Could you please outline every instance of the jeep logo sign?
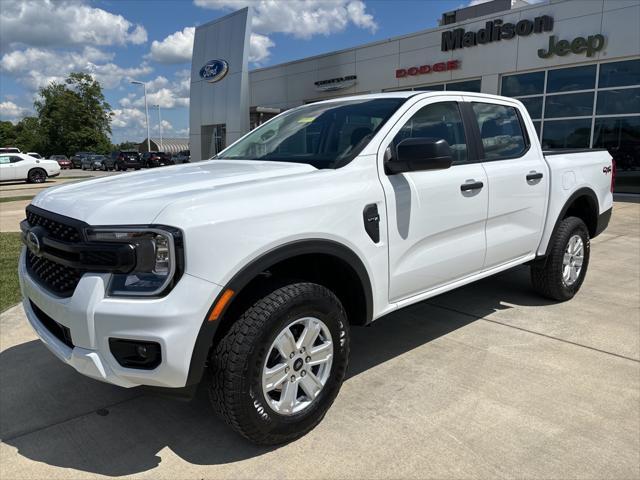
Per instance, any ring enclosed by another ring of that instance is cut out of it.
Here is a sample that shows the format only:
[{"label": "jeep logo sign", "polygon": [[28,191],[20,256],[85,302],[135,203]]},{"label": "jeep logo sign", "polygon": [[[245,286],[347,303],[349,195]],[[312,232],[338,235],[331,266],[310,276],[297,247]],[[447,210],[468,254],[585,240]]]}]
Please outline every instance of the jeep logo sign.
[{"label": "jeep logo sign", "polygon": [[547,51],[540,49],[537,52],[539,58],[545,59],[550,57],[555,54],[559,56],[564,56],[570,53],[578,54],[585,53],[587,57],[591,57],[597,52],[603,49],[605,42],[605,37],[600,34],[595,34],[597,35],[588,36],[588,38],[578,37],[569,42],[568,40],[561,40],[557,41],[557,37],[554,35],[550,36]]},{"label": "jeep logo sign", "polygon": [[228,65],[227,61],[219,59],[208,61],[200,70],[199,74],[202,79],[206,80],[210,83],[214,83],[224,78],[228,71]]}]

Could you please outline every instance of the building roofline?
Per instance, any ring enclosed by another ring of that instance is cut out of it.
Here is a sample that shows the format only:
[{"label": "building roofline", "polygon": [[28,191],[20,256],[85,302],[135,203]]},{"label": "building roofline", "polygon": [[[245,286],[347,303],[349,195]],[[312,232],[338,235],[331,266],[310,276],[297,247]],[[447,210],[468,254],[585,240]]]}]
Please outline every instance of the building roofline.
[{"label": "building roofline", "polygon": [[562,1],[571,1],[565,0],[554,2],[548,0],[545,2],[526,5],[509,10],[504,10],[443,26],[439,26],[397,36],[371,42],[352,47],[328,52],[285,62],[270,66],[257,68],[249,71],[249,73],[259,72],[282,67],[302,62],[347,52],[358,49],[371,47],[395,41],[402,40],[432,32],[449,30],[462,27],[465,25],[477,22],[483,19],[488,19],[513,12],[521,12],[548,5],[551,3],[562,3]]}]

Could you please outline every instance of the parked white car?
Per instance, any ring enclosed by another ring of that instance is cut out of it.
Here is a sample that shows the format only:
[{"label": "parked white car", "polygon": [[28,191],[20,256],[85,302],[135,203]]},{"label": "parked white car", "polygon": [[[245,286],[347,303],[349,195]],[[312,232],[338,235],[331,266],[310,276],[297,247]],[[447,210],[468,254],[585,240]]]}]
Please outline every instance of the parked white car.
[{"label": "parked white car", "polygon": [[292,108],[249,133],[211,160],[92,180],[44,191],[33,200],[21,225],[25,245],[18,266],[27,317],[37,334],[57,357],[85,375],[123,387],[150,386],[173,392],[191,391],[205,377],[214,409],[236,430],[255,443],[274,444],[293,440],[316,426],[337,396],[347,368],[351,325],[365,325],[393,311],[515,266],[530,264],[533,289],[556,301],[567,301],[577,293],[585,277],[590,257],[590,240],[606,228],[612,211],[614,165],[608,151],[542,152],[534,125],[521,101],[476,93],[450,92],[396,92],[336,99]]},{"label": "parked white car", "polygon": [[43,159],[38,159],[26,154],[16,153],[3,154],[0,154],[0,181],[8,181],[25,180],[30,183],[44,183],[48,177],[54,177],[60,175],[60,166],[56,161]]}]

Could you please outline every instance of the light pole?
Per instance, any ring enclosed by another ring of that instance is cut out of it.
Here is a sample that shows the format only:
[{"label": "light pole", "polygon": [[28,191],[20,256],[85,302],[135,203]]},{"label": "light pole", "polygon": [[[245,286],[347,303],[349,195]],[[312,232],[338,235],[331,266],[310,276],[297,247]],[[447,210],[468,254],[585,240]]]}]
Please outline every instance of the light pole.
[{"label": "light pole", "polygon": [[140,81],[132,80],[131,83],[134,84],[142,85],[144,89],[145,112],[145,116],[147,131],[147,148],[149,152],[150,150],[150,131],[148,114],[147,93],[146,83]]},{"label": "light pole", "polygon": [[162,128],[161,117],[161,111],[160,106],[158,103],[157,105],[153,105],[153,107],[157,108],[158,114],[159,135],[160,139],[160,151],[164,151],[163,144]]}]

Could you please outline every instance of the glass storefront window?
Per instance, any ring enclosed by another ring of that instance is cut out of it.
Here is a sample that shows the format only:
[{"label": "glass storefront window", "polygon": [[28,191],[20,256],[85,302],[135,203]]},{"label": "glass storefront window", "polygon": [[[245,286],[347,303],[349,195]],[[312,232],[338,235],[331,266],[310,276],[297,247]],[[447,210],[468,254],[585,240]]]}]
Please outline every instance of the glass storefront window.
[{"label": "glass storefront window", "polygon": [[545,112],[545,118],[573,117],[576,116],[591,116],[593,111],[593,104],[594,92],[585,92],[585,93],[554,95],[546,97]]},{"label": "glass storefront window", "polygon": [[542,117],[542,104],[543,96],[533,97],[524,98],[520,99],[529,113],[532,119],[537,119]]},{"label": "glass storefront window", "polygon": [[531,73],[505,76],[502,77],[501,95],[512,97],[540,94],[544,93],[544,83],[545,71]]},{"label": "glass storefront window", "polygon": [[594,89],[595,85],[596,71],[596,65],[590,65],[586,66],[553,70],[549,70],[547,81],[547,93],[566,92],[570,91]]},{"label": "glass storefront window", "polygon": [[616,192],[640,193],[640,116],[632,117],[619,117],[599,118],[595,120],[594,141],[594,148],[607,148],[616,162]]},{"label": "glass storefront window", "polygon": [[640,113],[640,88],[627,88],[629,89],[609,90],[599,91],[596,112],[597,115],[619,114]]},{"label": "glass storefront window", "polygon": [[442,84],[438,84],[434,85],[430,85],[418,87],[417,87],[412,90],[419,91],[443,91],[444,89],[444,85]]},{"label": "glass storefront window", "polygon": [[608,63],[604,63],[600,65],[599,84],[599,88],[615,87],[640,84],[640,59],[636,60]]},{"label": "glass storefront window", "polygon": [[446,90],[455,91],[480,92],[481,90],[481,79],[471,80],[458,82],[448,83],[446,85]]},{"label": "glass storefront window", "polygon": [[591,118],[587,119],[578,119],[549,121],[545,121],[543,134],[542,145],[543,149],[584,148],[589,148],[591,129]]}]

